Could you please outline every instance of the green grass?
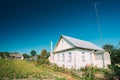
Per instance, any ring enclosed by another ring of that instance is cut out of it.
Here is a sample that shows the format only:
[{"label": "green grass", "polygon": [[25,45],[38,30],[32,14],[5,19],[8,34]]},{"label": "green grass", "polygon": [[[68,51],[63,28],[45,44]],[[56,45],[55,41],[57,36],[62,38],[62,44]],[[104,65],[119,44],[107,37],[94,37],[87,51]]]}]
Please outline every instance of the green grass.
[{"label": "green grass", "polygon": [[[82,77],[82,78],[81,77],[79,73],[81,72],[78,72],[76,74],[76,71],[67,69],[60,67],[56,66],[58,65],[50,66],[46,65],[46,64],[38,66],[40,65],[36,64],[38,63],[34,61],[18,60],[10,60],[0,59],[0,80],[80,80],[80,77],[81,78],[81,80],[86,80]],[[96,73],[94,74],[99,74],[95,76],[99,76],[98,77],[102,75],[103,75],[105,71],[103,70],[105,69],[98,69]],[[99,79],[95,77],[95,80],[102,80],[100,79]],[[83,71],[82,73],[83,73],[87,71]],[[87,72],[88,73],[89,73],[89,69]],[[86,75],[88,75],[87,73]],[[88,78],[87,76],[86,78]]]},{"label": "green grass", "polygon": [[31,62],[23,60],[8,60],[0,59],[0,80],[6,80],[21,79],[26,79],[30,80],[30,79],[34,80],[36,79],[41,80],[45,79],[54,80],[66,80],[64,77],[58,74],[52,70],[41,66],[36,66],[35,62]]}]

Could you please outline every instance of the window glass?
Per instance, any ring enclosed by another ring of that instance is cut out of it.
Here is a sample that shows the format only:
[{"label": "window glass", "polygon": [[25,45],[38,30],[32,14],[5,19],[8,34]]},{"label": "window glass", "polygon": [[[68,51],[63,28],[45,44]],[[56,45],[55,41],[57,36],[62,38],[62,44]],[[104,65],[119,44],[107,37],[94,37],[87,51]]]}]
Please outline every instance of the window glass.
[{"label": "window glass", "polygon": [[64,63],[65,58],[65,54],[63,52],[62,56],[62,60]]},{"label": "window glass", "polygon": [[82,52],[82,61],[85,61],[85,52]]},{"label": "window glass", "polygon": [[59,63],[59,53],[58,55],[57,53],[58,59],[57,59]]},{"label": "window glass", "polygon": [[92,62],[92,53],[90,53],[90,59]]},{"label": "window glass", "polygon": [[102,53],[97,53],[96,56],[97,61],[98,60],[102,60]]},{"label": "window glass", "polygon": [[68,54],[68,62],[71,62],[72,60],[72,55],[70,51]]}]

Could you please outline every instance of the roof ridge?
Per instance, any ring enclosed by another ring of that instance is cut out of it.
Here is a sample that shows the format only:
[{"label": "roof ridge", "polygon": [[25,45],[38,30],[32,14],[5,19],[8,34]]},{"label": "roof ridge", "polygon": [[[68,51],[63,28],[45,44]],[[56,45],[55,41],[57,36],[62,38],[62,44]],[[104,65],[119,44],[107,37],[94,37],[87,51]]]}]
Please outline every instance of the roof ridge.
[{"label": "roof ridge", "polygon": [[73,37],[68,36],[64,35],[61,36],[66,37],[67,37],[71,38],[82,41],[90,43],[93,43],[85,40],[84,40]]},{"label": "roof ridge", "polygon": [[74,45],[81,48],[84,48],[98,50],[104,50],[102,48],[91,42],[84,40],[83,40],[76,38],[63,35],[61,36],[66,39]]}]

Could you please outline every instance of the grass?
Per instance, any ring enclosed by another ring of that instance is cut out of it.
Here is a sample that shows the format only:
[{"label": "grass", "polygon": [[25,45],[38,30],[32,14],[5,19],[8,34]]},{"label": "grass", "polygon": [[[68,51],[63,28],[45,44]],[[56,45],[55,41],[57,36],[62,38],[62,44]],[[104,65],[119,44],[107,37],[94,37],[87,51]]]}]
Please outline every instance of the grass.
[{"label": "grass", "polygon": [[[10,60],[0,59],[0,80],[78,80],[82,79],[80,80],[85,80],[90,77],[95,77],[95,79],[93,80],[100,80],[103,78],[100,76],[103,76],[105,71],[103,70],[105,69],[97,69],[97,70],[91,67],[90,66],[90,70],[89,68],[87,69],[89,70],[85,69],[86,70],[85,72],[83,68],[83,71],[78,71],[78,72],[75,70],[71,70],[56,66],[56,65],[54,66],[42,65],[41,66],[37,65],[37,63],[33,61],[19,60]],[[80,76],[82,75],[79,73],[83,72],[81,73],[85,75],[84,76]],[[90,73],[94,73],[95,75],[96,76],[92,76],[92,74]],[[91,80],[93,79],[88,79]],[[84,78],[85,77],[87,78]]]},{"label": "grass", "polygon": [[25,80],[23,79],[28,80],[75,80],[75,79],[71,77],[72,76],[61,72],[56,72],[53,70],[49,68],[41,66],[37,66],[35,62],[28,61],[24,60],[8,60],[0,59],[0,80],[11,80],[15,79],[13,80],[19,79],[17,80],[21,79],[20,80],[22,79]]}]

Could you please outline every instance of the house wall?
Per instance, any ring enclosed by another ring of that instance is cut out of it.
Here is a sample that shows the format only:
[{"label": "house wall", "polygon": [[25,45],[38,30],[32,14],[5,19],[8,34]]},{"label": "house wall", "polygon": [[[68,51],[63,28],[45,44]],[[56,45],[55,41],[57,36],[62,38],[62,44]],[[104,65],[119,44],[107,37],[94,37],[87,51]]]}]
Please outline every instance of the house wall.
[{"label": "house wall", "polygon": [[110,55],[110,53],[108,52],[104,52],[104,58],[105,64],[105,68],[109,67],[107,66],[111,64]]},{"label": "house wall", "polygon": [[[71,51],[67,51],[56,53],[54,56],[54,60],[55,64],[56,64],[61,67],[64,67],[62,66],[69,68],[74,68],[74,56],[76,53],[76,51],[74,50],[69,50]],[[68,56],[70,52],[71,54],[72,58],[71,56],[71,61],[69,61],[69,57]],[[63,53],[64,55],[64,62],[63,59]],[[59,56],[58,57],[58,55],[59,55]]]},{"label": "house wall", "polygon": [[[81,67],[85,67],[85,66],[93,64],[93,65],[98,67],[101,68],[107,68],[107,65],[110,64],[111,64],[110,61],[109,53],[108,52],[104,52],[104,56],[102,52],[99,56],[98,54],[98,58],[100,59],[97,59],[95,54],[94,51],[95,50],[89,50],[79,49],[75,49],[73,50],[72,50],[61,52],[54,54],[54,63],[61,67],[63,67],[63,66],[67,68],[71,68],[80,69]],[[71,60],[72,61],[69,61],[69,53],[71,53],[71,57],[72,55]],[[82,56],[84,55],[82,54],[84,51],[85,56],[85,60],[83,60]],[[64,55],[64,62],[63,59],[63,53]],[[102,59],[104,58],[104,60]],[[103,58],[102,57],[103,55]]]},{"label": "house wall", "polygon": [[[91,50],[77,49],[76,52],[76,56],[75,54],[76,60],[76,69],[80,69],[81,67],[85,67],[87,65],[92,64],[94,60],[93,59],[93,51]],[[85,59],[82,58],[83,54],[84,51]],[[91,55],[91,56],[90,57],[90,55]]]},{"label": "house wall", "polygon": [[[63,67],[63,66],[68,68],[72,68],[79,69],[82,67],[84,67],[89,64],[93,63],[93,51],[91,50],[87,50],[77,49],[73,49],[75,50],[71,50],[57,53],[54,55],[54,63],[61,67]],[[82,52],[84,52],[85,56],[85,60],[82,60]],[[72,55],[71,60],[72,61],[69,61],[69,53],[71,53],[71,57]],[[92,58],[90,58],[90,52],[92,54]],[[64,62],[63,59],[63,53],[64,55]]]},{"label": "house wall", "polygon": [[95,53],[94,63],[94,66],[96,66],[100,68],[107,68],[110,63],[111,65],[111,62],[109,52],[106,52],[106,51],[102,53],[96,53],[99,54],[99,58],[101,57],[101,59],[99,59],[95,58],[97,57]]},{"label": "house wall", "polygon": [[72,45],[69,44],[62,38],[58,44],[60,45],[57,45],[54,51],[54,52],[66,49],[72,48]]},{"label": "house wall", "polygon": [[[65,39],[61,38],[60,41],[59,41],[57,46],[55,47],[54,52],[55,54],[50,56],[52,57],[48,59],[51,61],[49,62],[57,64],[58,66],[63,67],[71,68],[80,69],[82,67],[84,67],[90,64],[94,64],[92,65],[96,66],[100,68],[104,68],[102,67],[106,68],[109,63],[110,65],[110,58],[109,53],[105,52],[100,54],[101,55],[96,55],[95,50],[81,49],[76,48],[76,50],[73,45],[66,41]],[[71,53],[71,61],[69,61],[69,53]],[[85,56],[85,60],[81,59],[83,58],[83,52]],[[97,57],[102,57],[99,59],[97,59]],[[63,53],[64,55],[64,62],[63,59]]]}]

